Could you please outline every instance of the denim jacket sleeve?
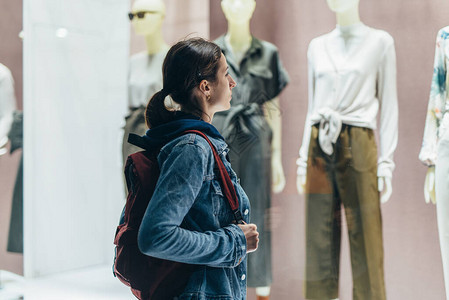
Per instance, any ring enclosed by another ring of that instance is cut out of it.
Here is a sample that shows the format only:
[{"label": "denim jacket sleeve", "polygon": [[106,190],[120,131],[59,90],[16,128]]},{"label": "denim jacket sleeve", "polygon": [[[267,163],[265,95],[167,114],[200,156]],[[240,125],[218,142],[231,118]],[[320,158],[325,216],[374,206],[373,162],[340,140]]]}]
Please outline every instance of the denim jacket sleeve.
[{"label": "denim jacket sleeve", "polygon": [[[154,193],[145,213],[139,230],[138,243],[140,251],[147,255],[163,259],[192,264],[205,265],[213,267],[235,267],[243,260],[246,254],[246,240],[242,231],[238,226],[231,224],[222,228],[202,232],[189,230],[181,227],[182,222],[196,201],[204,201],[206,209],[212,214],[211,202],[207,199],[199,199],[210,196],[199,192],[204,188],[205,173],[208,165],[213,158],[211,150],[194,143],[180,143],[174,146],[164,161],[160,162],[161,172]],[[211,151],[209,156],[207,150]]]}]

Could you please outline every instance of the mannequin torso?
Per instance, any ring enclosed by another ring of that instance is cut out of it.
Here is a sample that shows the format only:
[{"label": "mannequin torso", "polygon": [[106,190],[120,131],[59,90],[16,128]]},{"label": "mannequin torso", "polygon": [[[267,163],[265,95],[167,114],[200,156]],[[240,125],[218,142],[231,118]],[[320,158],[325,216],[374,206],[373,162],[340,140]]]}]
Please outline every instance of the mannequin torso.
[{"label": "mannequin torso", "polygon": [[[222,7],[228,22],[228,29],[224,39],[227,44],[235,63],[239,68],[248,50],[250,49],[253,38],[250,31],[250,20],[255,8],[255,2],[251,0],[242,1],[238,0],[231,3],[233,1],[222,1]],[[279,108],[279,99],[276,97],[265,103],[264,108],[264,115],[273,132],[272,149],[272,174],[273,182],[272,184],[273,192],[278,193],[282,191],[285,186],[285,178],[282,166],[281,151],[281,118]]]},{"label": "mannequin torso", "polygon": [[[390,63],[395,69],[394,41],[388,33],[370,28],[360,22],[358,6],[358,0],[349,0],[338,2],[334,0],[328,0],[329,8],[336,13],[337,27],[333,32],[318,38],[311,42],[309,49],[309,74],[309,97],[318,98],[326,97],[327,103],[313,103],[309,102],[309,106],[322,107],[323,105],[342,114],[343,122],[347,124],[376,129],[376,117],[379,105],[376,95],[377,91],[376,82],[378,74],[377,70],[378,66],[383,64],[383,53],[390,51],[389,56]],[[382,127],[386,123],[381,121],[381,158],[380,157],[378,188],[382,194],[380,202],[384,203],[388,201],[392,193],[391,174],[394,167],[392,157],[397,141],[397,126]],[[306,156],[309,134],[305,131],[298,164],[297,190],[300,194],[304,193],[304,189],[306,178]],[[382,104],[381,119],[392,120],[397,119],[396,87],[395,83],[386,85],[392,100],[388,99]],[[372,86],[368,94],[361,94],[354,96],[354,81],[351,85],[351,75],[360,82],[360,92],[367,82],[371,82]],[[314,85],[318,84],[314,78],[321,78],[321,74],[332,77],[335,73],[335,79],[331,79],[334,83],[333,87],[324,87],[320,84],[318,89],[314,89]],[[311,55],[327,57],[322,60],[315,59],[316,65],[310,66]],[[320,92],[332,91],[332,95],[320,96]],[[362,74],[367,75],[366,70],[371,70],[371,78],[360,76]],[[314,53],[315,49],[326,49],[320,54]],[[366,60],[366,57],[378,57],[379,60]],[[346,111],[352,110],[349,114],[344,112],[346,107]],[[385,105],[392,109],[385,110]],[[309,118],[309,122],[317,122]],[[357,98],[361,100],[357,105]],[[360,122],[355,119],[365,120]],[[346,99],[346,105],[342,99]],[[354,105],[360,108],[355,109]],[[333,72],[329,72],[330,67]],[[366,82],[361,82],[362,78]],[[309,107],[309,111],[314,107]]]}]

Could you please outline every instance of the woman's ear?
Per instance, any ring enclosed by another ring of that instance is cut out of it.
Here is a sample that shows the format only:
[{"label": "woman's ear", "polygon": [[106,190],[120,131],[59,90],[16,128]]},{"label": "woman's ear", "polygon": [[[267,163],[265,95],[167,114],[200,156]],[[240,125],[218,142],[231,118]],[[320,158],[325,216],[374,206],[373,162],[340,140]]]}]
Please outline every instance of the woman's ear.
[{"label": "woman's ear", "polygon": [[206,80],[202,80],[199,85],[199,89],[206,97],[210,97],[211,90],[210,85],[210,83]]}]

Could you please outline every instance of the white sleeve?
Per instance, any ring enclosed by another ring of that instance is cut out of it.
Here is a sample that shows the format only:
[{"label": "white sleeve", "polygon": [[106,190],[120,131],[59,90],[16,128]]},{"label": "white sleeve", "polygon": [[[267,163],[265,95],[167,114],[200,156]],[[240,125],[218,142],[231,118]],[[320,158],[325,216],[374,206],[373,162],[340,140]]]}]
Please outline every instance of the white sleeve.
[{"label": "white sleeve", "polygon": [[378,69],[377,86],[377,94],[380,105],[380,123],[379,127],[380,143],[380,153],[378,161],[378,170],[377,175],[380,177],[392,177],[392,173],[395,167],[393,159],[394,152],[396,148],[398,139],[398,109],[396,69],[396,56],[394,42],[391,36],[389,36],[387,46]]},{"label": "white sleeve", "polygon": [[16,103],[14,91],[14,82],[10,71],[5,67],[4,71],[0,70],[1,71],[0,76],[0,141],[7,141],[7,137],[13,120],[13,112],[16,107]]},{"label": "white sleeve", "polygon": [[422,147],[418,158],[425,164],[429,166],[434,165],[437,159],[438,128],[441,120],[446,91],[446,67],[443,49],[444,41],[441,37],[443,33],[440,31],[437,36],[434,63],[434,69],[428,106],[424,133]]},{"label": "white sleeve", "polygon": [[315,79],[313,62],[312,55],[312,41],[309,46],[307,55],[308,59],[308,110],[305,123],[302,144],[299,151],[299,157],[296,162],[298,166],[297,173],[299,175],[306,175],[307,170],[308,150],[310,141],[311,131],[311,125],[310,118],[313,111],[313,103],[315,84]]}]

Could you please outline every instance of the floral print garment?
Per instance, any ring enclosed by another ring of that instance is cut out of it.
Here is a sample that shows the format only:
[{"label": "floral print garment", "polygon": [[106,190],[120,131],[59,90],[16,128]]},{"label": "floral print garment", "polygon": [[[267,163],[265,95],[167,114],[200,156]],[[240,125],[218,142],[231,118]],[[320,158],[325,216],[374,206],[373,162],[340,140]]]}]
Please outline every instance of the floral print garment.
[{"label": "floral print garment", "polygon": [[429,166],[434,165],[437,159],[437,147],[439,139],[443,134],[449,123],[449,117],[444,118],[445,114],[449,107],[449,101],[447,95],[448,78],[447,73],[447,64],[449,57],[449,26],[440,30],[437,35],[434,66],[434,72],[432,80],[429,102],[428,107],[422,147],[418,158],[425,164]]}]

